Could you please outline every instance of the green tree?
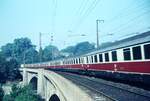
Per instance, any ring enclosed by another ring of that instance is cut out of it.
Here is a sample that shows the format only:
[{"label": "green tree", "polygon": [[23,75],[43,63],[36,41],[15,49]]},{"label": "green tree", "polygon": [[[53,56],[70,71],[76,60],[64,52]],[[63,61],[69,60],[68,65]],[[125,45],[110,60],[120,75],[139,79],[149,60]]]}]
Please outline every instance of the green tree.
[{"label": "green tree", "polygon": [[[28,49],[36,47],[33,45],[32,44],[31,40],[27,38],[21,38],[19,39],[15,39],[14,42],[14,48],[15,46],[14,51],[15,57],[19,63],[23,63],[25,51],[26,52]],[[31,57],[32,57],[32,56],[31,55]]]},{"label": "green tree", "polygon": [[3,99],[3,101],[42,101],[42,99],[39,95],[35,94],[33,90],[32,91],[32,87],[28,85],[29,86],[25,86],[22,88],[23,87],[18,87],[15,85],[12,86],[12,91],[10,95],[5,95]]},{"label": "green tree", "polygon": [[4,94],[4,92],[1,85],[0,86],[0,101],[2,101]]},{"label": "green tree", "polygon": [[[34,57],[36,53],[37,57],[38,55],[38,54],[36,50],[35,49],[35,45],[33,45],[30,39],[26,38],[17,38],[19,39],[15,39],[13,43],[9,43],[1,47],[1,52],[3,55],[4,56],[8,59],[11,58],[15,58],[18,62],[19,63],[23,63],[24,61],[23,62],[24,58],[24,54],[26,53],[26,51],[30,50],[31,53],[30,54],[31,56],[29,57]],[[30,59],[30,61],[31,63],[32,59]],[[28,62],[29,60],[29,59],[27,60]],[[33,53],[35,54],[32,54]]]},{"label": "green tree", "polygon": [[7,61],[6,67],[7,65],[7,80],[12,81],[13,81],[20,78],[21,74],[20,76],[19,67],[19,66],[18,62],[14,59],[9,59],[11,60]]},{"label": "green tree", "polygon": [[79,43],[75,46],[74,55],[79,55],[84,54],[90,51],[95,49],[95,48],[94,44],[92,44],[88,42],[83,42]]},{"label": "green tree", "polygon": [[6,45],[1,47],[1,51],[2,49],[1,54],[2,54],[6,57],[9,57],[7,58],[12,57],[13,57],[14,47],[15,49],[14,44],[10,43],[6,44]]},{"label": "green tree", "polygon": [[18,79],[22,78],[21,77],[19,70],[19,66],[18,62],[14,59],[13,58],[7,59],[6,59],[2,56],[0,54],[0,83],[4,83],[8,80],[11,81]]},{"label": "green tree", "polygon": [[14,101],[14,100],[10,95],[6,95],[2,98],[4,99],[0,101]]},{"label": "green tree", "polygon": [[34,49],[36,48],[31,48],[29,49],[24,52],[24,54],[23,59],[24,57],[23,61],[26,63],[30,63],[39,62],[39,53]]},{"label": "green tree", "polygon": [[80,42],[82,43],[78,43],[78,44],[74,46],[70,46],[60,51],[62,52],[66,53],[65,52],[70,54],[70,56],[73,55],[79,55],[84,54],[90,51],[95,49],[95,45],[93,43],[85,42]]},{"label": "green tree", "polygon": [[57,47],[55,46],[50,45],[46,46],[42,52],[43,60],[44,61],[48,61],[53,59],[51,58],[56,59],[58,56],[59,58],[59,51]]},{"label": "green tree", "polygon": [[68,53],[73,54],[75,49],[75,46],[69,46],[66,48],[61,50],[61,52],[65,52]]},{"label": "green tree", "polygon": [[1,55],[0,58],[0,83],[5,83],[5,82],[7,78],[8,70],[7,72],[8,68],[6,65],[7,63],[5,59],[5,57],[4,59]]}]

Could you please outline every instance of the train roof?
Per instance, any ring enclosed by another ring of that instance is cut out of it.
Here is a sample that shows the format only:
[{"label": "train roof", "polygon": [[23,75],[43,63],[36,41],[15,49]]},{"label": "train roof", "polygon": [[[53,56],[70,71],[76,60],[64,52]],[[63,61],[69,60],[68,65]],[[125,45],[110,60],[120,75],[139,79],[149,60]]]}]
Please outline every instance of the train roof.
[{"label": "train roof", "polygon": [[111,50],[115,50],[116,49],[125,47],[134,45],[147,42],[150,42],[150,31],[149,31],[142,33],[128,38],[117,41],[111,43],[106,46],[101,46],[95,51],[91,52],[85,55],[90,55],[95,53],[108,51]]}]

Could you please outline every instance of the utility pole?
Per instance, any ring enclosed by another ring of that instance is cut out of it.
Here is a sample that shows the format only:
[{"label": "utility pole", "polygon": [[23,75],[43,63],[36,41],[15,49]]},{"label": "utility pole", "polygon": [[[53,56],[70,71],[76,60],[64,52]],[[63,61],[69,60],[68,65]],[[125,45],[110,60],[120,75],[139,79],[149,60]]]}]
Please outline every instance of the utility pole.
[{"label": "utility pole", "polygon": [[41,43],[42,45],[42,40],[41,39],[42,35],[40,31],[39,36],[39,62],[42,62],[42,46]]},{"label": "utility pole", "polygon": [[97,48],[99,48],[99,22],[103,22],[104,24],[104,20],[98,20],[97,18],[96,23],[96,32],[97,44]]}]

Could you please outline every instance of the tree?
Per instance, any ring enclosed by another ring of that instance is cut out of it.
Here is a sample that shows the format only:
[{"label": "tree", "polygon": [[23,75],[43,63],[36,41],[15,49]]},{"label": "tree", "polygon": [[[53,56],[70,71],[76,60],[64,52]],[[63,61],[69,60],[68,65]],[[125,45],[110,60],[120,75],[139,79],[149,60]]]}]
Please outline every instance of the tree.
[{"label": "tree", "polygon": [[32,45],[32,43],[30,39],[26,38],[21,38],[19,39],[15,39],[14,41],[14,45],[15,49],[14,50],[15,56],[17,60],[19,63],[23,63],[24,55],[24,54],[28,49],[33,48],[36,46]]},{"label": "tree", "polygon": [[80,42],[82,43],[78,43],[78,44],[74,46],[70,46],[60,51],[65,53],[66,52],[70,54],[70,56],[75,55],[79,55],[84,54],[94,49],[95,49],[95,45],[91,43],[87,42]]},{"label": "tree", "polygon": [[7,72],[8,67],[6,66],[7,62],[6,63],[5,57],[4,59],[1,55],[0,58],[0,83],[4,83],[6,81],[7,77],[7,76],[8,70]]},{"label": "tree", "polygon": [[34,56],[38,56],[38,53],[35,48],[35,45],[33,45],[30,39],[26,38],[17,38],[19,39],[15,39],[13,43],[9,43],[1,47],[1,52],[5,58],[9,59],[13,58],[17,60],[18,63],[23,63],[24,61],[23,62],[24,58],[24,54],[25,56],[27,51],[28,55],[28,57],[35,57],[34,59],[32,58],[28,59],[30,58],[28,58],[27,62],[31,63],[31,61],[36,62],[37,62],[37,57]]},{"label": "tree", "polygon": [[14,100],[10,95],[6,95],[2,98],[4,99],[0,101],[14,101]]},{"label": "tree", "polygon": [[4,58],[4,57],[0,55],[0,83],[5,83],[7,80],[12,81],[18,79],[20,79],[21,76],[19,71],[18,68],[19,70],[19,65],[17,61],[14,59],[10,59],[8,60]]},{"label": "tree", "polygon": [[9,59],[11,60],[7,61],[6,67],[7,65],[7,80],[12,81],[17,80],[15,79],[20,79],[21,77],[21,75],[19,71],[19,66],[18,62],[14,59]]},{"label": "tree", "polygon": [[34,49],[36,48],[31,48],[29,49],[24,52],[24,56],[23,56],[25,64],[26,63],[30,63],[39,62],[39,53]]},{"label": "tree", "polygon": [[10,95],[5,95],[3,99],[3,101],[42,101],[42,98],[38,95],[36,95],[32,89],[32,87],[28,85],[23,87],[23,88],[16,86],[18,85],[13,85],[12,87],[12,91]]},{"label": "tree", "polygon": [[92,44],[88,42],[82,42],[78,44],[75,46],[74,54],[77,55],[79,55],[84,54],[94,49],[95,49],[95,48],[94,44]]},{"label": "tree", "polygon": [[1,85],[0,86],[0,101],[2,101],[4,94],[4,92]]},{"label": "tree", "polygon": [[6,44],[6,45],[1,47],[1,51],[2,49],[1,54],[2,54],[6,57],[13,57],[14,47],[15,46],[11,43],[10,43]]},{"label": "tree", "polygon": [[66,48],[61,50],[61,52],[63,52],[72,53],[73,55],[75,48],[75,46],[69,46]]},{"label": "tree", "polygon": [[46,46],[42,52],[43,60],[44,61],[48,61],[54,59],[56,59],[59,55],[59,51],[57,47],[55,46],[50,45]]}]

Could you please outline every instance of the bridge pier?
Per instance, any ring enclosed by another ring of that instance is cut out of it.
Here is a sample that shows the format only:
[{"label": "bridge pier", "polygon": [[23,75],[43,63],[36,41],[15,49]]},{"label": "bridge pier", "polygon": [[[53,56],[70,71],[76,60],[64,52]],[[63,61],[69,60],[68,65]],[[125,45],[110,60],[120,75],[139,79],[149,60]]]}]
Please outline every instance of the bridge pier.
[{"label": "bridge pier", "polygon": [[28,80],[27,69],[25,67],[23,70],[23,85],[27,85],[28,84]]},{"label": "bridge pier", "polygon": [[45,97],[45,93],[44,90],[45,92],[44,85],[44,80],[43,69],[39,69],[38,72],[38,83],[37,94],[42,95],[40,96]]}]

